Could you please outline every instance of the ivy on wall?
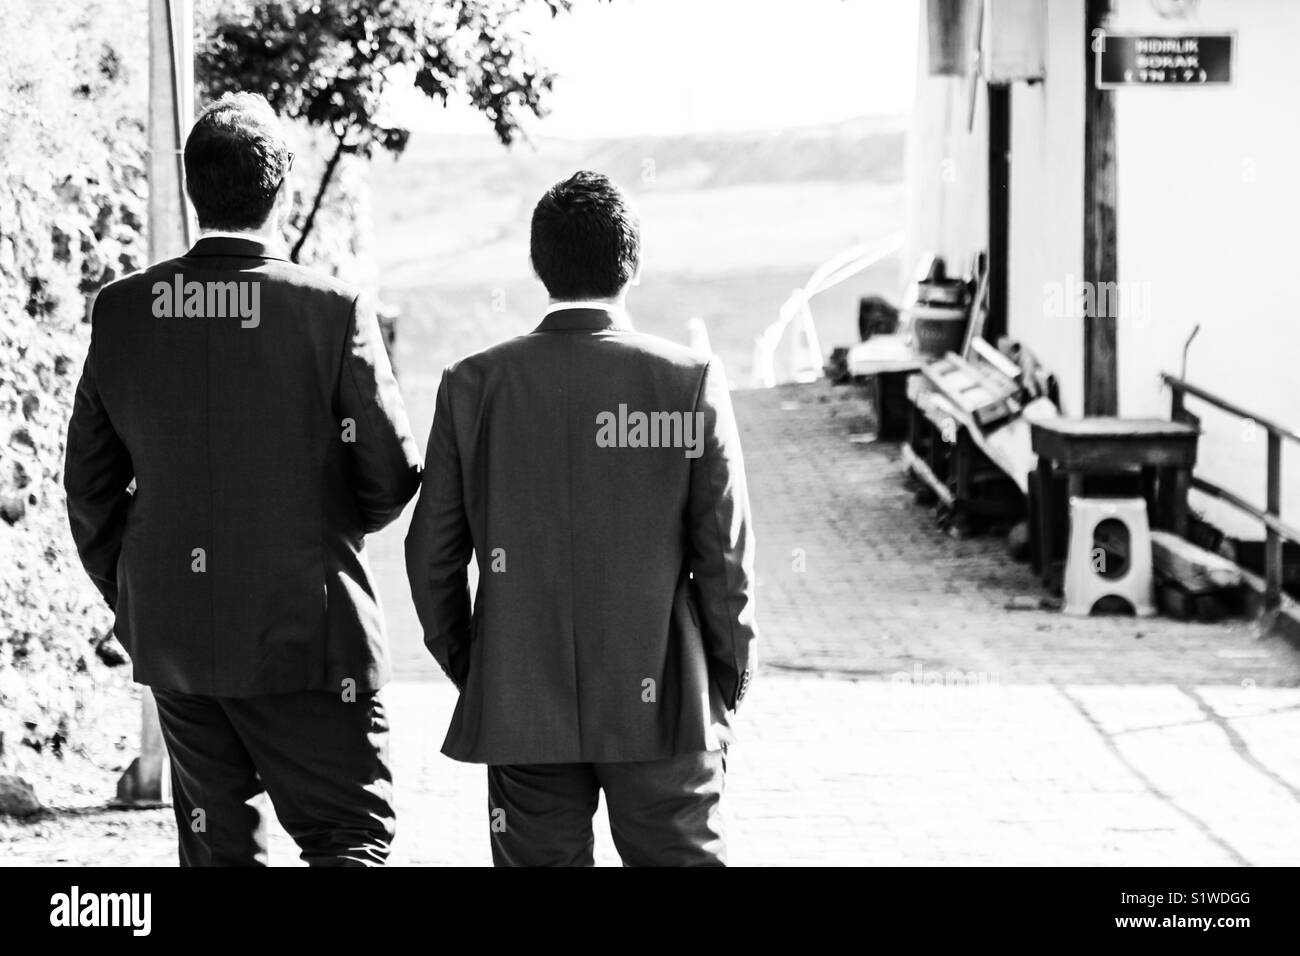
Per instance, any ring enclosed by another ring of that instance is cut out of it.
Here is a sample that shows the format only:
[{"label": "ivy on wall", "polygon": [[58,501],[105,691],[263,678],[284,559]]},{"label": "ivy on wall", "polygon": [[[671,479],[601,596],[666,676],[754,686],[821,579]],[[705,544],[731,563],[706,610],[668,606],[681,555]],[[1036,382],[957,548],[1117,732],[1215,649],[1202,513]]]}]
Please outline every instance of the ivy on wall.
[{"label": "ivy on wall", "polygon": [[[80,567],[68,528],[61,482],[66,428],[89,337],[88,316],[95,292],[105,284],[147,264],[147,0],[5,0],[0,5],[0,769],[11,770],[90,741],[96,715],[109,696],[129,693],[129,666],[111,634],[111,615]],[[341,167],[302,260],[371,289],[376,281],[367,243],[369,210],[362,163]],[[309,131],[301,132],[299,162],[307,169],[320,162]],[[221,16],[221,3],[200,3],[195,28],[212,29],[205,17]]]},{"label": "ivy on wall", "polygon": [[146,191],[144,113],[147,63],[137,62],[144,45],[144,18],[120,16],[120,4],[99,0],[7,0],[0,8],[0,763],[9,768],[22,763],[23,750],[59,753],[94,710],[97,695],[109,685],[123,685],[126,678],[108,667],[124,660],[112,637],[110,615],[81,570],[68,530],[61,481],[66,424],[89,333],[85,321],[91,296],[101,285],[143,265]]}]

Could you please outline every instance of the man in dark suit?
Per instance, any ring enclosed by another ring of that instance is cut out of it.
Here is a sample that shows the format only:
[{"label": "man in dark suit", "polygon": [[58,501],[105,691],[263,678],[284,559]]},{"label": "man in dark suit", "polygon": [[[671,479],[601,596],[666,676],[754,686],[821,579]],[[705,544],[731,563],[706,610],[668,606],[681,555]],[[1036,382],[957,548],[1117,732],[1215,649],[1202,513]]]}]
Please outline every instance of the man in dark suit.
[{"label": "man in dark suit", "polygon": [[[726,860],[720,805],[732,715],[747,690],[754,664],[753,538],[739,438],[722,369],[708,356],[632,329],[622,303],[640,265],[639,224],[620,190],[602,175],[583,171],[549,189],[533,212],[530,256],[553,304],[535,331],[460,361],[443,372],[422,488],[407,541],[407,571],[428,647],[461,693],[442,751],[455,759],[488,764],[490,834],[497,865],[590,865],[593,861],[592,817],[603,788],[617,849],[626,864],[720,864]],[[471,612],[467,566],[472,551],[479,570],[477,597]]]},{"label": "man in dark suit", "polygon": [[84,566],[116,614],[116,632],[132,656],[135,680],[153,688],[171,763],[181,865],[240,865],[266,862],[261,794],[268,793],[280,820],[312,865],[365,865],[385,862],[394,830],[385,710],[377,692],[390,676],[383,620],[364,550],[364,537],[394,520],[418,488],[421,463],[372,308],[357,289],[286,261],[276,240],[292,195],[286,178],[292,161],[275,115],[261,97],[239,94],[214,103],[198,120],[184,147],[187,187],[204,234],[189,252],[104,287],[94,305],[92,337],[69,428],[65,480],[72,531]]}]

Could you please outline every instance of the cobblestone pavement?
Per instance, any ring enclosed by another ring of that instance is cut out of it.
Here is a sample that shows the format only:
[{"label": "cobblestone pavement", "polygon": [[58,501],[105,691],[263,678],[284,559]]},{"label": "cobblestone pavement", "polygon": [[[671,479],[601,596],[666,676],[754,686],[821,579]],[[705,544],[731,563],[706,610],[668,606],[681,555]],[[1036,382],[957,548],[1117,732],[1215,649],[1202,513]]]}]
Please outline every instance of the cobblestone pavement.
[{"label": "cobblestone pavement", "polygon": [[[849,440],[870,429],[869,411],[854,391],[815,385],[736,394],[756,514],[763,668],[742,713],[741,742],[732,755],[727,798],[734,864],[1074,864],[1177,865],[1300,864],[1300,653],[1242,623],[1207,625],[1124,618],[1069,619],[1048,610],[1008,611],[1008,602],[1042,595],[1027,569],[1008,560],[999,539],[953,540],[935,528],[928,510],[913,504],[895,445]],[[399,678],[386,692],[392,713],[400,827],[393,862],[486,864],[489,860],[485,771],[446,760],[437,753],[455,695],[424,654],[404,590],[400,553],[403,529],[396,527],[376,540],[373,559],[384,584]],[[173,863],[169,813],[158,811],[129,814],[88,808],[0,829],[0,858],[7,862]],[[598,821],[598,862],[617,863],[604,821]],[[273,838],[274,863],[292,863],[294,848],[278,831]]]},{"label": "cobblestone pavement", "polygon": [[[1300,725],[1300,690],[1229,686],[1004,684],[972,687],[932,686],[847,679],[769,675],[747,701],[741,743],[733,753],[727,796],[733,864],[776,865],[897,864],[1294,865],[1300,861],[1300,752],[1293,744]],[[486,865],[490,861],[484,769],[448,761],[436,752],[455,694],[444,681],[398,681],[386,691],[392,714],[399,825],[393,863]],[[169,811],[122,812],[88,809],[0,831],[0,860],[8,864],[174,865]],[[272,835],[272,863],[295,864],[295,848],[277,828]],[[597,819],[597,862],[618,863],[601,813]]]},{"label": "cobblestone pavement", "polygon": [[[1007,610],[1008,602],[1046,596],[1027,566],[1009,560],[1000,536],[955,540],[935,526],[931,510],[914,504],[897,443],[859,444],[848,439],[873,428],[869,409],[855,390],[818,385],[745,393],[737,397],[760,546],[760,604],[768,664],[776,668],[875,676],[916,668],[982,672],[1006,682],[1151,683],[1300,684],[1300,657],[1280,642],[1257,642],[1252,624],[1199,625],[1158,618],[1137,622],[1125,616],[1073,619],[1051,610]],[[805,572],[795,571],[796,549],[803,549]]]}]

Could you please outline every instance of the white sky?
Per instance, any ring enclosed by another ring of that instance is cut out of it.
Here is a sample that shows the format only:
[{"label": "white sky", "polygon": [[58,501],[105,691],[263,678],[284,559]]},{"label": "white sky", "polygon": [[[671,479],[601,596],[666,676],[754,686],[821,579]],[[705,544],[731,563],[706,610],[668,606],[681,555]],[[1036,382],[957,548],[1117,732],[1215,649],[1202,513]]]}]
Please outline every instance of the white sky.
[{"label": "white sky", "polygon": [[[552,112],[535,133],[574,138],[769,129],[829,122],[862,115],[895,115],[908,112],[912,106],[918,21],[917,0],[614,0],[608,3],[578,0],[572,13],[555,20],[540,16],[532,29],[535,55],[560,74],[550,101]],[[489,128],[485,119],[459,103],[443,110],[413,91],[401,91],[391,104],[412,128],[481,133]]]}]

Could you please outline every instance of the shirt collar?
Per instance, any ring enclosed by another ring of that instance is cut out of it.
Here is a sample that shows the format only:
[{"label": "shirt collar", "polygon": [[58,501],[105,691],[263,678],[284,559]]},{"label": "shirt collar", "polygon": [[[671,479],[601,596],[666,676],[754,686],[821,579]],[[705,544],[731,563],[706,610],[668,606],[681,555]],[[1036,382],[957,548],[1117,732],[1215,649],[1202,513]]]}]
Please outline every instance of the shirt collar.
[{"label": "shirt collar", "polygon": [[187,254],[191,256],[209,256],[248,257],[272,259],[288,259],[285,252],[278,242],[256,234],[221,231],[204,231]]},{"label": "shirt collar", "polygon": [[624,308],[597,301],[572,301],[552,304],[536,331],[605,330],[632,331],[631,318]]},{"label": "shirt collar", "polygon": [[560,311],[575,309],[603,311],[615,316],[626,317],[626,310],[622,307],[613,305],[607,302],[596,300],[578,300],[553,303],[547,310],[544,317]]},{"label": "shirt collar", "polygon": [[261,242],[265,244],[268,241],[264,235],[260,233],[237,230],[202,230],[199,235],[199,239],[214,237],[231,238],[242,239]]}]

